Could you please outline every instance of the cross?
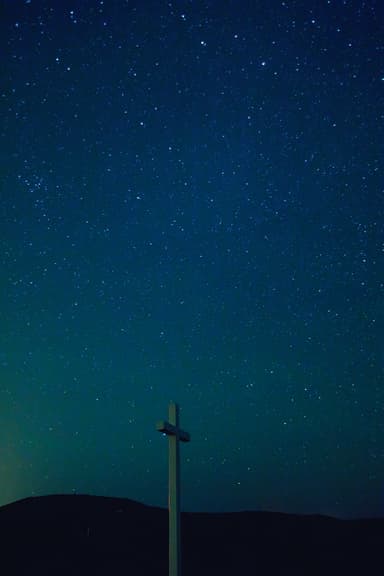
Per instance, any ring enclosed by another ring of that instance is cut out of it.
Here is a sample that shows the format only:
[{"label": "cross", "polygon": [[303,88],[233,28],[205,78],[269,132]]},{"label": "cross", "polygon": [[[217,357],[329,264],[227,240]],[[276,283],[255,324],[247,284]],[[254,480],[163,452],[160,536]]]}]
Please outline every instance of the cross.
[{"label": "cross", "polygon": [[157,430],[168,435],[169,445],[169,485],[168,498],[169,520],[169,576],[181,576],[181,555],[180,532],[180,464],[179,441],[190,442],[190,435],[179,428],[179,406],[174,402],[169,403],[169,422],[165,421],[158,422],[156,426]]}]

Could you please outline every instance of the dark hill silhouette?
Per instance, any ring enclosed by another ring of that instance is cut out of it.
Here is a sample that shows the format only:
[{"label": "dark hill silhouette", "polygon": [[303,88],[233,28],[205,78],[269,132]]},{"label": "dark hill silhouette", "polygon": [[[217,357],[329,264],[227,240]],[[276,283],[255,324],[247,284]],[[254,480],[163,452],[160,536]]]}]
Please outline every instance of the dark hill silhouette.
[{"label": "dark hill silhouette", "polygon": [[[167,576],[168,556],[167,511],[127,499],[77,495],[59,495],[24,499],[0,508],[1,561],[3,573],[11,576],[32,574],[103,575]],[[216,513],[182,513],[183,576],[271,575],[346,574],[383,574],[384,519],[360,520],[343,520],[322,516],[301,516],[264,512]]]}]

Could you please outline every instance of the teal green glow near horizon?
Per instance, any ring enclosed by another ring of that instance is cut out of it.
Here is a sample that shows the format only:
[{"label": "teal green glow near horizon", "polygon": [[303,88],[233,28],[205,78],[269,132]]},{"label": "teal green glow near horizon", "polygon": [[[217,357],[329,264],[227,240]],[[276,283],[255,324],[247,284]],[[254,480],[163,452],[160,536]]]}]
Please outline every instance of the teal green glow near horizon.
[{"label": "teal green glow near horizon", "polygon": [[166,415],[170,399],[181,404],[181,425],[191,433],[192,443],[182,447],[182,505],[187,511],[258,509],[348,517],[384,515],[383,372],[383,279],[382,124],[378,116],[383,97],[382,63],[378,56],[383,37],[375,1],[366,6],[354,0],[346,4],[293,1],[287,3],[216,1],[77,3],[70,9],[61,2],[16,1],[6,2],[0,27],[3,40],[1,172],[1,243],[0,441],[1,505],[26,496],[59,493],[82,493],[129,497],[152,505],[167,505],[167,447],[154,425]]}]

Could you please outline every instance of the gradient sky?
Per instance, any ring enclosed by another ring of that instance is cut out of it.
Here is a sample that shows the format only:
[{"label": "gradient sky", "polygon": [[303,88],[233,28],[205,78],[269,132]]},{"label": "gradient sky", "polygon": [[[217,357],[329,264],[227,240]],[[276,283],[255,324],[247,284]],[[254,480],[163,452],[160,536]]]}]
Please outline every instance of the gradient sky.
[{"label": "gradient sky", "polygon": [[348,517],[384,515],[383,242],[384,225],[383,176],[384,9],[381,0],[207,0],[203,1],[121,0],[2,0],[1,5],[1,190],[0,505],[26,496],[72,492],[126,497],[156,505],[167,505],[167,440],[154,429],[157,420],[166,418],[169,400],[180,402],[182,426],[191,433],[192,443],[182,446],[183,508],[190,511],[258,509]]}]

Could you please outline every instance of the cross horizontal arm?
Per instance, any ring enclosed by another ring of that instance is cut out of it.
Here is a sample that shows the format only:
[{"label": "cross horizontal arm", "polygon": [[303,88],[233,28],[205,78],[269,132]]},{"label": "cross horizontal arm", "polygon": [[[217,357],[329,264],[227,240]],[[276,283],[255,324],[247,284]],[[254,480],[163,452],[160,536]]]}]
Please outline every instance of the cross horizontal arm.
[{"label": "cross horizontal arm", "polygon": [[156,426],[157,431],[159,431],[169,435],[177,436],[181,441],[185,442],[189,442],[190,440],[190,434],[180,429],[166,421],[159,421]]}]

